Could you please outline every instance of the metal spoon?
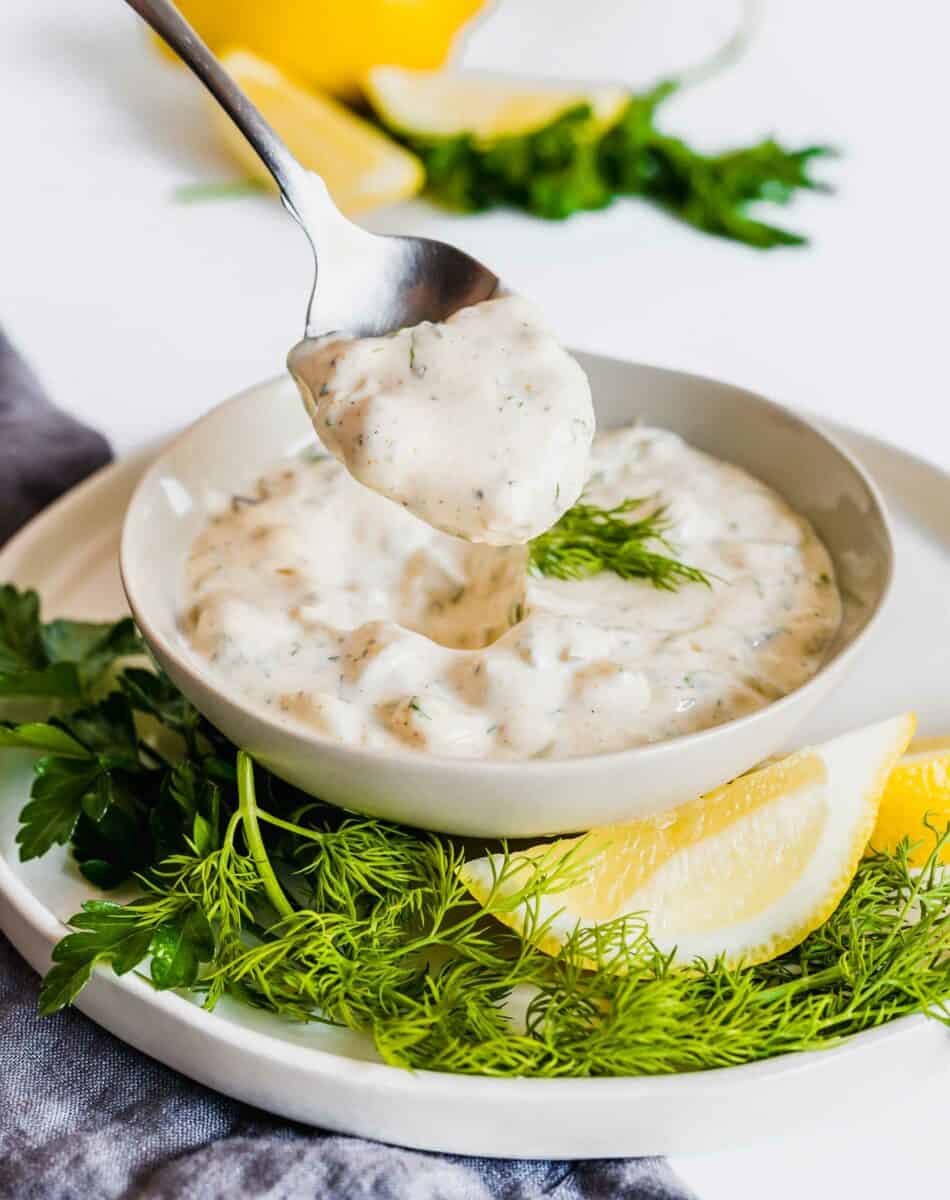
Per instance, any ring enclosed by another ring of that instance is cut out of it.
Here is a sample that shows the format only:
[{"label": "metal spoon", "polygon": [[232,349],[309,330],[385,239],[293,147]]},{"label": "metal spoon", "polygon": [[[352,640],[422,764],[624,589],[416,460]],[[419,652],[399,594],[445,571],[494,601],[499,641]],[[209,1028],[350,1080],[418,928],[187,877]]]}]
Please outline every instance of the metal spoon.
[{"label": "metal spoon", "polygon": [[129,5],[163,38],[215,97],[252,146],[277,183],[285,207],[304,229],[315,257],[315,280],[307,311],[306,336],[311,338],[331,331],[356,336],[376,336],[426,320],[442,321],[458,309],[489,297],[499,281],[489,269],[455,247],[430,239],[373,235],[347,220],[334,205],[322,178],[302,166],[184,18],[168,0],[126,0]]}]

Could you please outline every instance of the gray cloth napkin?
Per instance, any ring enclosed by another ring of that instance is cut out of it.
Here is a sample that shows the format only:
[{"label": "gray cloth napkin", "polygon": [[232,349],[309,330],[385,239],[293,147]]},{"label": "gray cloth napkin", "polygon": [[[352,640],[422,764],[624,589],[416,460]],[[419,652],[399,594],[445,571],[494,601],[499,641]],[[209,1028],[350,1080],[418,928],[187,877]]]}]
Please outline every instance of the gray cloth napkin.
[{"label": "gray cloth napkin", "polygon": [[[594,1160],[579,1163],[481,1159],[427,1154],[316,1130],[266,1114],[204,1088],[131,1049],[73,1010],[43,1020],[35,1013],[39,979],[0,934],[0,1200],[108,1200],[136,1197],[146,1200],[214,1200],[225,1196],[273,1200],[524,1200],[545,1196],[572,1200],[689,1200],[691,1196],[662,1159]],[[50,404],[36,381],[0,331],[0,542],[43,506],[111,457],[105,440]]]},{"label": "gray cloth napkin", "polygon": [[0,545],[34,514],[111,458],[111,448],[103,437],[53,405],[46,397],[37,379],[16,352],[0,328]]}]

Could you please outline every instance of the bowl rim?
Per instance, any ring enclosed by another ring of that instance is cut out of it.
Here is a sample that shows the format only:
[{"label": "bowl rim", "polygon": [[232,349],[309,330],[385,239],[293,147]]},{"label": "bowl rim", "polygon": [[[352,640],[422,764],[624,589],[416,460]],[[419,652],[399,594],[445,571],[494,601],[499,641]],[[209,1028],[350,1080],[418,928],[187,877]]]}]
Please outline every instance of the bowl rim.
[{"label": "bowl rim", "polygon": [[585,773],[594,764],[605,767],[633,766],[671,756],[688,743],[692,747],[730,738],[738,728],[748,729],[824,688],[827,671],[846,667],[874,633],[893,597],[895,569],[895,544],[891,518],[877,483],[836,437],[808,415],[742,386],[701,373],[571,349],[579,359],[643,370],[688,381],[692,384],[738,392],[785,420],[803,427],[822,440],[847,464],[868,492],[884,534],[885,569],[883,581],[872,611],[861,628],[832,656],[825,659],[809,679],[785,695],[755,711],[713,726],[651,743],[603,753],[557,758],[485,759],[418,752],[402,747],[384,748],[351,745],[300,725],[278,720],[266,706],[222,686],[216,675],[156,628],[137,594],[134,575],[131,517],[165,461],[203,425],[253,395],[288,385],[289,377],[282,374],[264,379],[224,398],[162,445],[135,485],[123,519],[118,559],[121,583],[137,627],[150,647],[154,644],[182,672],[267,729],[268,734],[297,741],[313,751],[385,765],[412,763],[415,769],[430,772],[458,770],[498,776],[529,771],[542,778],[544,774]]}]

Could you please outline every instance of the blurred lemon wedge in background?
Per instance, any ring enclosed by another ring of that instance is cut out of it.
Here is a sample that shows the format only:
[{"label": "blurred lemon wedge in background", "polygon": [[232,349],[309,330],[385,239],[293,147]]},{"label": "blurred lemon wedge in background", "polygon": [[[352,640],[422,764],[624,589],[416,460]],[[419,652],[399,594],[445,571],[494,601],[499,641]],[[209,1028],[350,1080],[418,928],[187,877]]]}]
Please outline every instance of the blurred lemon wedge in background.
[{"label": "blurred lemon wedge in background", "polygon": [[568,109],[589,103],[596,124],[606,126],[616,121],[629,98],[629,92],[613,85],[589,90],[474,73],[424,72],[379,65],[367,73],[363,87],[377,114],[391,129],[424,137],[441,137],[467,133],[484,142],[523,134],[545,126]]},{"label": "blurred lemon wedge in background", "polygon": [[483,5],[485,0],[177,0],[178,8],[215,52],[241,45],[312,87],[349,99],[357,99],[361,79],[370,67],[383,63],[431,69],[444,65],[456,34]]},{"label": "blurred lemon wedge in background", "polygon": [[[599,829],[583,836],[511,852],[512,859],[542,860],[546,872],[571,850],[577,857],[568,887],[540,897],[538,919],[553,918],[537,944],[554,955],[577,926],[595,926],[625,915],[643,914],[652,939],[663,952],[676,951],[680,961],[724,955],[729,963],[767,961],[798,944],[834,911],[854,876],[876,820],[880,798],[890,772],[913,736],[914,717],[902,715],[768,764],[695,801],[655,816]],[[523,906],[496,912],[497,900],[530,882],[530,864],[506,874],[506,882],[492,896],[493,880],[503,861],[496,855],[465,863],[462,878],[473,896],[503,922],[520,931],[530,915]]]},{"label": "blurred lemon wedge in background", "polygon": [[[321,174],[339,208],[349,216],[414,195],[424,184],[424,169],[416,157],[335,100],[303,89],[267,62],[246,51],[236,49],[222,56],[223,64],[305,166]],[[270,176],[244,138],[216,103],[211,102],[216,124],[227,150],[253,178],[270,181]]]},{"label": "blurred lemon wedge in background", "polygon": [[[926,862],[934,844],[934,834],[925,826],[925,817],[940,832],[950,821],[950,737],[916,739],[891,773],[882,797],[877,822],[870,841],[872,849],[893,851],[904,837],[920,844],[910,853],[909,862],[919,867]],[[941,851],[940,862],[950,861],[950,844]]]}]

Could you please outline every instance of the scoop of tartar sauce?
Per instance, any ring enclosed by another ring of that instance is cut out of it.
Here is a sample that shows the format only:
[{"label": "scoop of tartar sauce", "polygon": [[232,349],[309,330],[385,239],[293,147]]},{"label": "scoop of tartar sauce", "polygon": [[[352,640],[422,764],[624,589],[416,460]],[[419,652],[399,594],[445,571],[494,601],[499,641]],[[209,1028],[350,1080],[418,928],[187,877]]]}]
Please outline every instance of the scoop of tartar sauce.
[{"label": "scoop of tartar sauce", "polygon": [[470,541],[501,545],[522,544],[550,527],[577,500],[585,481],[595,424],[589,383],[582,369],[543,326],[531,305],[519,296],[508,293],[459,311],[442,323],[425,323],[382,337],[354,339],[331,335],[303,342],[292,351],[288,361],[321,441],[359,482],[409,510],[435,528]]}]

